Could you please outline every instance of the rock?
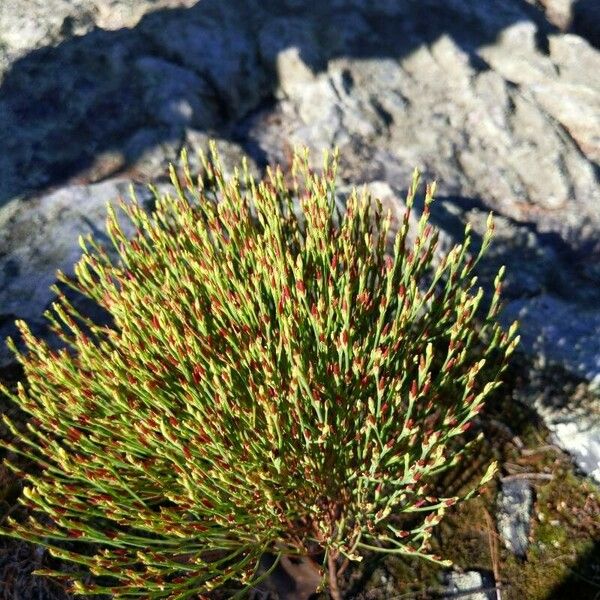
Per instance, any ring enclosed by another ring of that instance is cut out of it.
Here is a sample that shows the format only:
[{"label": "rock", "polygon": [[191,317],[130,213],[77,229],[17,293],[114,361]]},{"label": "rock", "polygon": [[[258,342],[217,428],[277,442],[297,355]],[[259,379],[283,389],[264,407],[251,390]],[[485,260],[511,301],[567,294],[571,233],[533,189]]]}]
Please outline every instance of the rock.
[{"label": "rock", "polygon": [[538,0],[537,3],[533,0],[528,0],[533,4],[539,4],[544,11],[550,23],[551,23],[563,31],[568,30],[572,22],[572,10],[573,0]]},{"label": "rock", "polygon": [[163,59],[150,56],[144,56],[135,60],[135,67],[139,73],[139,78],[143,82],[145,111],[163,126],[172,127],[191,125],[197,127],[207,128],[218,120],[218,108],[212,105],[213,94],[208,83],[193,72]]},{"label": "rock", "polygon": [[[537,0],[537,2],[545,12],[548,20],[562,31],[570,31],[586,39],[596,48],[600,48],[600,4],[595,0]],[[536,5],[536,0],[526,0],[531,3]]]},{"label": "rock", "polygon": [[[275,122],[269,110],[257,115],[249,133],[271,158],[280,156],[282,146],[291,142],[305,144],[317,150],[334,143],[341,145],[348,164],[347,170],[354,181],[366,181],[365,168],[390,172],[397,163],[405,173],[417,165],[440,181],[439,194],[481,198],[486,205],[514,219],[533,224],[544,232],[556,232],[571,244],[580,247],[592,239],[585,222],[595,229],[600,225],[597,207],[600,196],[593,165],[598,147],[595,118],[585,119],[598,113],[593,74],[585,84],[556,76],[557,65],[567,61],[556,45],[556,63],[533,48],[534,27],[528,27],[522,66],[514,55],[515,42],[506,42],[487,53],[496,70],[476,71],[467,52],[447,35],[438,39],[429,47],[421,47],[404,60],[353,61],[348,59],[329,61],[328,72],[303,82],[294,98],[288,94]],[[363,160],[368,152],[385,157],[385,164]],[[406,186],[406,179],[389,181],[393,186]]]},{"label": "rock", "polygon": [[545,412],[545,421],[553,435],[556,443],[573,457],[575,462],[582,471],[600,483],[600,418],[597,413],[598,405],[597,401],[595,412],[579,411],[579,417],[575,419],[573,414],[561,419],[554,414],[549,415]]},{"label": "rock", "polygon": [[[49,306],[55,295],[49,288],[56,282],[56,272],[59,268],[68,274],[73,274],[73,267],[81,255],[78,239],[80,235],[94,234],[95,239],[110,249],[110,242],[105,233],[106,204],[128,195],[129,181],[116,179],[89,186],[71,186],[31,200],[15,200],[0,209],[0,333],[2,339],[15,333],[14,319],[25,319],[35,333],[45,332],[42,314]],[[0,349],[0,367],[14,362],[14,358],[3,343]],[[150,200],[150,193],[139,187],[136,191],[140,200]],[[131,225],[123,218],[124,231],[131,230]]]},{"label": "rock", "polygon": [[114,30],[122,28],[133,28],[146,14],[163,9],[190,8],[197,4],[197,0],[92,0],[95,12],[95,24],[105,30]]},{"label": "rock", "polygon": [[[0,195],[5,199],[48,185],[85,168],[95,155],[120,147],[139,131],[151,128],[160,134],[146,137],[148,144],[178,146],[185,127],[225,133],[240,118],[254,119],[255,126],[241,126],[247,137],[240,142],[263,150],[262,162],[282,156],[285,145],[306,144],[319,151],[333,144],[342,146],[356,180],[365,181],[363,170],[423,167],[428,175],[439,178],[441,194],[478,198],[506,215],[558,233],[574,245],[590,240],[581,235],[585,219],[597,229],[599,192],[593,164],[598,160],[598,53],[578,36],[551,33],[541,18],[515,0],[505,0],[492,11],[482,4],[455,0],[431,12],[432,3],[339,1],[329,4],[310,2],[282,5],[207,0],[190,7],[190,3],[161,0],[154,3],[96,0],[91,15],[101,27],[113,28],[118,23],[133,27],[129,32],[96,30],[76,38],[64,35],[60,44],[37,59],[34,53],[13,64],[0,91],[0,128],[7,151],[0,161]],[[267,98],[279,98],[259,115],[253,112]],[[363,159],[370,152],[386,162],[373,165]],[[46,116],[37,114],[50,98],[56,99]],[[547,35],[549,54],[540,51],[538,40]],[[147,154],[145,150],[127,158],[130,165]],[[324,22],[336,22],[336,28],[323,27]],[[90,116],[107,115],[100,123]],[[35,68],[43,60],[42,77]],[[72,14],[81,12],[75,2]],[[57,143],[68,137],[72,144]],[[405,181],[390,181],[400,187]]]},{"label": "rock", "polygon": [[[550,56],[554,65],[562,74],[560,80],[540,81],[531,87],[531,93],[541,108],[551,117],[563,126],[577,144],[583,154],[596,163],[600,163],[600,74],[600,55],[578,36],[570,35],[550,36]],[[583,75],[590,72],[588,78]]]},{"label": "rock", "polygon": [[522,346],[526,351],[539,357],[546,362],[562,364],[569,370],[584,377],[596,385],[600,385],[600,311],[595,307],[591,309],[585,306],[567,302],[549,294],[542,294],[530,299],[519,299],[508,303],[503,312],[503,317],[506,322],[518,319],[522,322],[521,333]]},{"label": "rock", "polygon": [[212,1],[201,3],[186,11],[174,11],[168,15],[162,11],[147,15],[138,28],[142,35],[151,42],[161,55],[167,56],[204,78],[210,85],[219,102],[222,113],[227,119],[235,119],[254,108],[268,90],[268,75],[259,60],[256,46],[255,33],[250,27],[255,18],[252,4],[239,1],[223,3]]},{"label": "rock", "polygon": [[262,59],[275,74],[278,88],[281,96],[293,96],[301,92],[302,87],[305,83],[314,81],[314,66],[322,62],[322,55],[316,38],[315,23],[299,17],[282,17],[269,20],[262,28],[259,34],[259,48]]},{"label": "rock", "polygon": [[36,49],[55,45],[75,37],[83,36],[96,28],[107,30],[116,30],[127,27],[134,27],[145,14],[163,8],[192,7],[198,0],[29,0],[25,3],[18,0],[4,0],[0,5],[0,83],[4,74],[15,60]]},{"label": "rock", "polygon": [[479,571],[472,571],[458,572],[452,571],[446,574],[446,578],[445,585],[446,589],[443,598],[447,600],[454,598],[459,598],[462,600],[496,600],[495,584],[492,576]]},{"label": "rock", "polygon": [[530,523],[533,505],[533,491],[530,483],[526,480],[512,479],[514,480],[504,479],[502,483],[498,501],[498,512],[497,516],[498,530],[506,548],[521,558],[525,558],[529,543]]},{"label": "rock", "polygon": [[590,41],[596,48],[600,48],[600,6],[596,0],[574,0],[572,8],[572,29],[574,32]]},{"label": "rock", "polygon": [[600,387],[592,386],[584,379],[575,378],[556,365],[550,364],[543,368],[538,367],[529,373],[527,384],[515,390],[517,399],[535,409],[551,432],[554,442],[570,454],[579,468],[600,483]]},{"label": "rock", "polygon": [[188,155],[190,167],[193,172],[199,172],[202,167],[200,163],[198,153],[202,150],[208,157],[209,153],[209,142],[214,141],[219,155],[224,177],[227,178],[233,176],[235,169],[241,167],[243,160],[246,160],[250,174],[257,179],[261,178],[261,173],[255,161],[239,145],[223,139],[216,139],[201,131],[191,129],[187,129],[184,144],[188,150]]},{"label": "rock", "polygon": [[177,162],[179,155],[179,151],[183,144],[184,132],[158,126],[153,128],[142,128],[135,132],[124,144],[124,153],[127,164],[133,164],[132,170],[136,178],[149,183],[166,174],[168,162]]},{"label": "rock", "polygon": [[0,82],[2,78],[2,65],[7,66],[15,59],[34,49],[59,42],[73,35],[82,35],[89,32],[94,26],[95,11],[91,3],[84,0],[33,0],[23,3],[16,0],[6,0],[0,6],[0,56],[4,55],[4,61],[0,60]]},{"label": "rock", "polygon": [[95,30],[83,37],[70,39],[58,46],[37,50],[15,62],[0,86],[0,140],[3,150],[0,160],[0,206],[11,199],[69,180],[92,166],[98,155],[123,149],[124,142],[147,122],[148,118],[143,111],[145,91],[143,82],[132,76],[133,63],[131,57],[136,51],[139,38],[123,31],[109,32]]},{"label": "rock", "polygon": [[561,77],[577,88],[586,89],[596,91],[600,90],[600,75],[597,70],[598,62],[598,51],[590,46],[587,42],[580,37],[572,34],[549,36],[549,53],[554,63],[560,71]]}]

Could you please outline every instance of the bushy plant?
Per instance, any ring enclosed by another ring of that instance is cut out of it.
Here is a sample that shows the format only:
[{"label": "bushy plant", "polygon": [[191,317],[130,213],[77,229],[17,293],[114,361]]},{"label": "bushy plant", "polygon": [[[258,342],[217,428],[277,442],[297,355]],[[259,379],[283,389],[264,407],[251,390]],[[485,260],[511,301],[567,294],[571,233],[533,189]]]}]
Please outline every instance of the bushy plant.
[{"label": "bushy plant", "polygon": [[[419,179],[414,177],[392,246],[388,245],[391,217],[365,193],[352,192],[341,211],[335,200],[336,157],[325,158],[323,174],[311,173],[306,154],[296,154],[290,173],[269,169],[263,182],[255,183],[245,167],[226,182],[215,152],[195,182],[184,158],[182,172],[171,169],[173,193],[156,197],[155,211],[149,215],[135,198],[121,205],[137,232],[127,239],[112,209],[106,227],[120,259],[114,262],[93,239],[82,240],[83,254],[73,278],[60,277],[111,313],[112,325],[102,327],[79,314],[61,291],[47,318],[67,347],[56,351],[18,323],[28,351],[17,354],[27,379],[12,398],[31,418],[25,433],[4,418],[20,442],[9,445],[40,468],[28,475],[23,499],[34,512],[27,522],[11,522],[3,533],[47,546],[53,556],[85,565],[80,578],[68,573],[78,594],[109,593],[117,597],[189,599],[232,580],[249,587],[260,579],[257,564],[262,554],[311,556],[328,568],[331,592],[337,598],[336,570],[343,559],[358,560],[367,550],[442,560],[427,549],[432,530],[449,506],[476,493],[478,486],[459,497],[439,494],[435,483],[439,474],[458,464],[477,437],[468,431],[516,344],[515,327],[504,333],[497,323],[501,273],[492,299],[483,309],[481,289],[474,289],[473,267],[490,242],[491,222],[477,257],[470,257],[471,231],[433,267],[439,233],[427,222],[434,189],[428,185],[423,209],[410,239],[409,223]],[[480,483],[485,484],[495,472],[492,464]]]}]

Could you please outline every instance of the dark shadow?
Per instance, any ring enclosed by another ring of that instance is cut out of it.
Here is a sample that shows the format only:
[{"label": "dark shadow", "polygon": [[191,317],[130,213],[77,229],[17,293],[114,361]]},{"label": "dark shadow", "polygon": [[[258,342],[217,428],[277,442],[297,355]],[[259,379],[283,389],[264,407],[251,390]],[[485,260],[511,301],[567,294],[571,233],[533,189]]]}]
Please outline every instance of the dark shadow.
[{"label": "dark shadow", "polygon": [[523,0],[500,6],[492,0],[467,0],[443,3],[430,1],[400,0],[364,3],[342,0],[335,2],[301,1],[277,2],[203,0],[191,8],[165,9],[146,15],[134,28],[111,31],[97,29],[54,46],[35,50],[13,63],[0,85],[0,206],[10,199],[79,178],[83,181],[97,180],[122,171],[165,142],[179,146],[185,143],[186,131],[199,131],[240,143],[260,163],[264,161],[260,148],[247,136],[244,120],[266,103],[271,103],[279,87],[275,60],[281,51],[296,47],[302,61],[315,73],[323,70],[331,59],[342,57],[363,59],[382,58],[399,59],[447,34],[466,52],[476,70],[487,69],[476,49],[495,40],[503,30],[519,21],[532,21],[537,24],[540,47],[547,45],[546,34],[552,29],[541,13]]},{"label": "dark shadow", "polygon": [[600,3],[596,0],[576,0],[571,9],[571,30],[575,33],[585,38],[594,46],[600,49]]},{"label": "dark shadow", "polygon": [[596,600],[600,598],[600,540],[597,540],[588,553],[580,557],[576,565],[569,569],[569,576],[549,594],[546,600],[562,600],[583,599]]}]

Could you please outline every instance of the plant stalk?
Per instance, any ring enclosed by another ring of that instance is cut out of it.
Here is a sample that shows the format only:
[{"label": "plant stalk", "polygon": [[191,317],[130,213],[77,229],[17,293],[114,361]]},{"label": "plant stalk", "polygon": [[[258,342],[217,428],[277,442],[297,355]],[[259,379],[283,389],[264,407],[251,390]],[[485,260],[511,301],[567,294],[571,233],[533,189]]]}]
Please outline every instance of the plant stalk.
[{"label": "plant stalk", "polygon": [[332,552],[328,552],[328,560],[329,582],[330,594],[333,600],[342,600],[342,596],[339,589],[337,575],[337,570],[336,559]]}]

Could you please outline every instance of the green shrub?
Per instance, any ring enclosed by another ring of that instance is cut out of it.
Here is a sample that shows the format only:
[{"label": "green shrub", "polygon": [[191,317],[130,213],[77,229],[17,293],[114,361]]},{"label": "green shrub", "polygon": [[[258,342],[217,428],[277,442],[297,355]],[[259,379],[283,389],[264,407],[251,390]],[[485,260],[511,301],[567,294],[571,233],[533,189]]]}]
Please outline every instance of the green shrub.
[{"label": "green shrub", "polygon": [[[23,496],[34,514],[26,523],[11,522],[3,533],[47,546],[53,556],[85,565],[79,578],[69,573],[77,593],[111,593],[118,597],[183,599],[204,593],[231,580],[249,586],[256,584],[260,555],[311,555],[328,567],[333,596],[337,596],[335,574],[339,560],[356,560],[370,550],[442,560],[427,550],[431,532],[448,507],[478,490],[460,496],[440,496],[435,484],[438,474],[456,465],[477,437],[468,431],[516,344],[515,327],[505,334],[497,324],[501,273],[490,305],[481,309],[483,291],[474,289],[473,267],[490,242],[491,222],[476,259],[469,258],[470,233],[433,267],[438,233],[427,221],[434,188],[430,185],[412,243],[408,243],[409,218],[419,179],[415,174],[390,255],[386,251],[391,219],[368,195],[353,192],[340,212],[334,200],[337,158],[325,158],[324,175],[311,173],[306,155],[296,155],[290,174],[268,169],[264,182],[255,183],[245,168],[226,183],[215,151],[204,163],[204,175],[194,183],[185,159],[182,175],[171,170],[174,193],[156,197],[155,211],[149,216],[135,199],[121,206],[136,227],[136,234],[127,240],[112,209],[107,228],[120,259],[114,262],[91,238],[85,241],[75,280],[60,278],[106,309],[114,319],[111,326],[98,326],[78,313],[61,293],[46,317],[67,346],[57,352],[19,323],[28,352],[17,353],[27,379],[12,399],[32,417],[24,434],[6,418],[9,428],[23,440],[9,447],[31,459],[40,468],[28,476]],[[480,483],[485,484],[495,472],[492,464]]]}]

